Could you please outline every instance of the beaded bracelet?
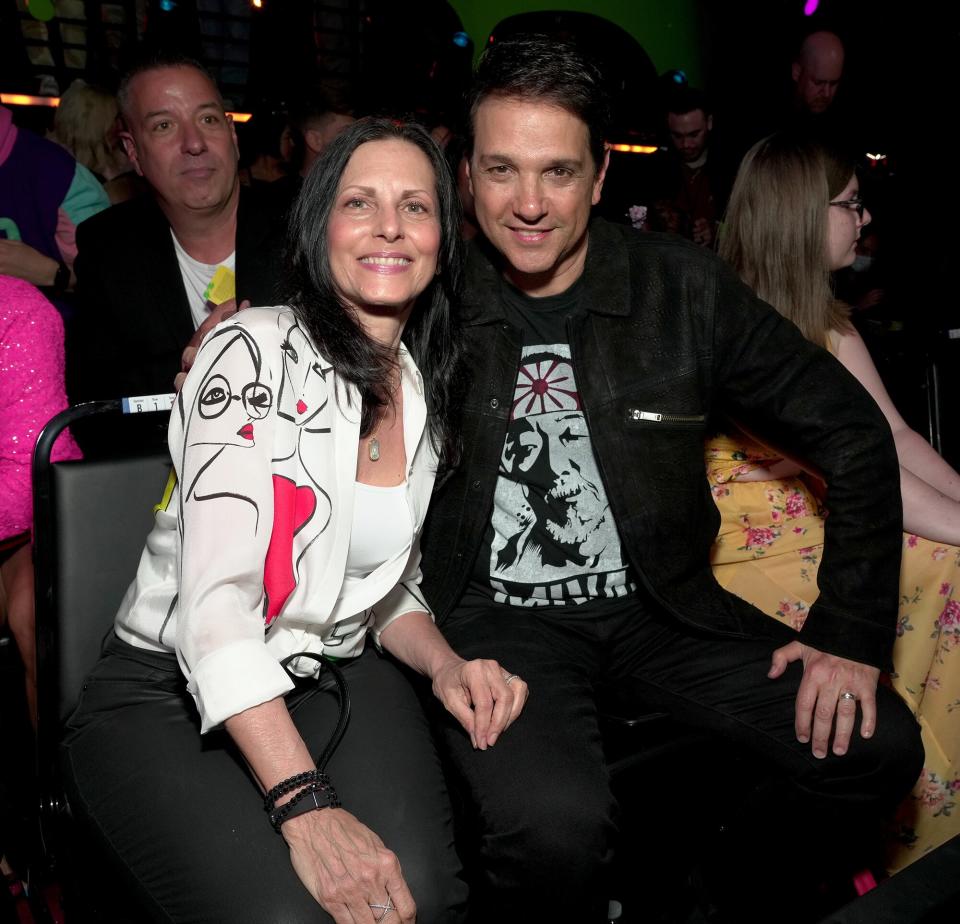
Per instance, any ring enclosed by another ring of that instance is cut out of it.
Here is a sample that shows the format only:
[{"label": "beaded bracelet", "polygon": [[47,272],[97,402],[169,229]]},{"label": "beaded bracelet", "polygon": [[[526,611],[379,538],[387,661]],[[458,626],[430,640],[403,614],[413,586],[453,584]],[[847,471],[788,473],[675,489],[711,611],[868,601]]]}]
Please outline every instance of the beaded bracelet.
[{"label": "beaded bracelet", "polygon": [[296,794],[293,798],[270,814],[269,818],[276,832],[281,834],[281,827],[284,822],[305,813],[326,808],[338,808],[342,805],[332,786],[312,783]]},{"label": "beaded bracelet", "polygon": [[272,818],[274,814],[296,803],[301,798],[312,792],[321,792],[328,791],[335,794],[335,791],[329,778],[324,774],[319,774],[320,778],[310,781],[303,785],[287,802],[280,806],[276,806],[275,801],[264,805],[264,808]]},{"label": "beaded bracelet", "polygon": [[301,772],[282,781],[268,791],[264,798],[264,809],[269,812],[273,809],[278,798],[307,783],[314,782],[324,782],[329,784],[329,779],[317,768],[307,771]]},{"label": "beaded bracelet", "polygon": [[[330,807],[339,808],[341,803],[329,778],[323,771],[344,735],[349,720],[350,701],[345,678],[333,659],[315,652],[303,651],[293,653],[281,660],[280,665],[288,674],[296,687],[301,687],[304,682],[312,682],[312,688],[306,694],[306,698],[312,697],[321,689],[318,674],[315,682],[306,680],[291,672],[289,665],[299,659],[305,658],[317,662],[321,669],[326,668],[334,680],[339,706],[339,714],[337,724],[329,740],[316,761],[316,768],[296,774],[272,787],[264,796],[264,808],[278,834],[285,820],[307,812]],[[292,792],[295,794],[278,809],[276,805],[277,799]]]}]

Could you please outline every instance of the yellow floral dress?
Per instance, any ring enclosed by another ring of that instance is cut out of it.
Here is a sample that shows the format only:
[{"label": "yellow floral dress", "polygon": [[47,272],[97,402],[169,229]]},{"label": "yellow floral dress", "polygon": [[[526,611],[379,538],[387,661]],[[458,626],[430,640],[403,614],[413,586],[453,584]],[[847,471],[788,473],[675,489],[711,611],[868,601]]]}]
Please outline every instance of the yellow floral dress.
[{"label": "yellow floral dress", "polygon": [[[895,670],[889,680],[920,721],[926,756],[924,770],[913,791],[899,808],[889,843],[888,870],[895,873],[960,832],[960,653],[954,653],[960,646],[960,549],[904,534],[897,636],[893,656]],[[777,461],[778,457],[745,435],[711,437],[706,444],[707,477],[722,521],[712,552],[712,569],[721,586],[795,628],[800,628],[818,594],[816,578],[822,550],[824,513],[817,498],[801,477],[762,481],[737,481],[747,472]]]}]

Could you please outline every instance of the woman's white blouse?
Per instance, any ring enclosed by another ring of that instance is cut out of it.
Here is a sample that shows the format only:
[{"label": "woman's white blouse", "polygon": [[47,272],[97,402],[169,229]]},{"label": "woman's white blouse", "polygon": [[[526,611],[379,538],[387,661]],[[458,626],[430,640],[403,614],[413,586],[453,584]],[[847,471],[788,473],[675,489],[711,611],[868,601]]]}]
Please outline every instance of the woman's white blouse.
[{"label": "woman's white blouse", "polygon": [[[398,616],[417,610],[430,612],[419,591],[419,537],[434,480],[437,458],[426,431],[426,409],[421,376],[406,351],[401,349],[405,449],[408,469],[404,492],[409,514],[395,552],[363,579],[350,581],[348,613],[339,603],[345,579],[354,512],[360,415],[359,397],[316,351],[289,308],[247,309],[214,329],[205,339],[171,414],[169,444],[177,479],[158,509],[137,573],[116,617],[116,633],[129,644],[157,651],[176,651],[206,732],[230,716],[289,691],[293,684],[278,661],[300,650],[347,658],[361,653],[368,629],[377,635]],[[315,662],[305,659],[292,667],[305,676],[315,672]]]}]

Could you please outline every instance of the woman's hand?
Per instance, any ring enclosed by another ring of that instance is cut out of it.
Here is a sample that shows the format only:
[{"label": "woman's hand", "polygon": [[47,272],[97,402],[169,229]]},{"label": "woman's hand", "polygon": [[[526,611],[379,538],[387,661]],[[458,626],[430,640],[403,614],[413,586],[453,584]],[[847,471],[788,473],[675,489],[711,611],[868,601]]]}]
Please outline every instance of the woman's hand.
[{"label": "woman's hand", "polygon": [[479,659],[469,661],[453,656],[432,675],[434,693],[444,706],[461,724],[470,736],[473,747],[483,750],[494,744],[499,736],[519,715],[529,695],[528,685],[520,678],[508,672],[495,661]]},{"label": "woman's hand", "polygon": [[367,924],[387,919],[387,910],[391,905],[397,916],[389,918],[390,924],[415,922],[416,906],[404,878],[396,855],[387,849],[379,837],[344,809],[327,808],[297,816],[283,823],[281,831],[289,847],[292,865],[303,884],[337,924]]},{"label": "woman's hand", "polygon": [[[326,808],[298,815],[282,823],[281,831],[290,849],[291,861],[298,876],[308,890],[338,924],[368,924],[385,918],[389,924],[415,921],[415,904],[403,877],[396,856],[386,848],[378,836],[343,809]],[[314,767],[314,762],[292,720],[282,696],[227,718],[225,724],[228,732],[243,754],[265,792],[292,776]],[[382,908],[370,908],[371,904],[390,907],[397,912],[397,918],[387,916]]]},{"label": "woman's hand", "polygon": [[421,674],[431,679],[434,693],[444,706],[460,723],[468,733],[474,747],[483,750],[495,743],[499,736],[519,715],[528,697],[528,687],[524,681],[492,660],[479,659],[467,661],[457,655],[443,637],[428,614],[422,611],[412,611],[397,618],[384,629],[380,638],[382,645],[396,657]]}]

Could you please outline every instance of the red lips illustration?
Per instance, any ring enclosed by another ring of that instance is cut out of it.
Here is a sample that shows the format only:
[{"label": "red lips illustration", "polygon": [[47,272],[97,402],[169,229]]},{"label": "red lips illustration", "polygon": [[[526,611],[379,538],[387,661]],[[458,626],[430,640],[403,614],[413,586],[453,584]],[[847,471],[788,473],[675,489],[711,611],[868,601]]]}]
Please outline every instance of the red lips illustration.
[{"label": "red lips illustration", "polygon": [[254,437],[254,429],[252,423],[247,423],[237,431],[238,435],[247,440],[253,441]]}]

